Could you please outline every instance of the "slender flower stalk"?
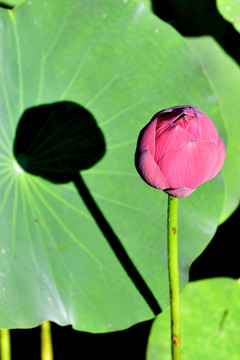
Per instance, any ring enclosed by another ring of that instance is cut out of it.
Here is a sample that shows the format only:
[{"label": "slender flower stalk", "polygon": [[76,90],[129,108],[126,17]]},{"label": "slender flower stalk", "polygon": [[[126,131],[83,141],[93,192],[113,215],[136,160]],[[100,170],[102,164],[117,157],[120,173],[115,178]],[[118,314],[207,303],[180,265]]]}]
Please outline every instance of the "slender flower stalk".
[{"label": "slender flower stalk", "polygon": [[51,336],[51,325],[49,321],[44,321],[41,325],[41,360],[53,360],[52,337]]},{"label": "slender flower stalk", "polygon": [[1,347],[0,356],[1,360],[11,360],[11,349],[10,334],[10,330],[6,329],[1,329],[0,332],[0,349]]},{"label": "slender flower stalk", "polygon": [[173,197],[169,195],[168,198],[168,261],[169,273],[170,295],[171,322],[171,340],[172,360],[181,360],[181,349],[180,326],[180,299],[179,280],[178,257],[178,229],[177,225],[178,203],[178,199]]}]

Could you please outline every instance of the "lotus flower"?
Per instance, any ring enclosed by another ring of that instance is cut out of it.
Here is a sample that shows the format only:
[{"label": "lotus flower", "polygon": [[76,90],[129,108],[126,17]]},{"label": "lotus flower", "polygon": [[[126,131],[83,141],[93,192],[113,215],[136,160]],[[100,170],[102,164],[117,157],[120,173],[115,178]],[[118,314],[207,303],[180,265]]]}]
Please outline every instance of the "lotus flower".
[{"label": "lotus flower", "polygon": [[210,180],[218,174],[223,164],[225,157],[225,147],[223,141],[219,135],[214,124],[206,114],[194,106],[186,106],[178,106],[163,110],[155,114],[151,120],[141,131],[138,140],[135,158],[135,164],[138,172],[145,182],[153,187],[161,190],[174,197],[181,198],[190,195],[197,187],[205,182]]}]

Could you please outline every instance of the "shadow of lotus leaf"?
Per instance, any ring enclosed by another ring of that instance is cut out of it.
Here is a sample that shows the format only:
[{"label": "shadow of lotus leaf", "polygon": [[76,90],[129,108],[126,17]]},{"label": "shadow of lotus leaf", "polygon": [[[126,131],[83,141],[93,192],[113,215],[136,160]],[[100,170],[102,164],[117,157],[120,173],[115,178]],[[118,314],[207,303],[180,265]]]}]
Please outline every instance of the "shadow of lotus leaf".
[{"label": "shadow of lotus leaf", "polygon": [[54,183],[65,183],[71,181],[79,171],[90,168],[102,158],[105,152],[105,143],[103,135],[91,113],[79,105],[72,102],[64,101],[51,104],[37,106],[27,109],[23,114],[18,124],[14,146],[14,155],[19,164],[26,172],[40,176]]}]

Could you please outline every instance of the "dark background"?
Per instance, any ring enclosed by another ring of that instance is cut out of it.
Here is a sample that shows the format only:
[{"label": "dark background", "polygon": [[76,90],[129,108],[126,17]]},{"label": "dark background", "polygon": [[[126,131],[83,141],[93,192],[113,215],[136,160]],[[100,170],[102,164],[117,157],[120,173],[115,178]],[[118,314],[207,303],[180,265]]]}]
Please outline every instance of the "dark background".
[{"label": "dark background", "polygon": [[[64,359],[90,359],[101,358],[105,360],[116,359],[121,359],[128,360],[133,359],[144,360],[148,336],[152,321],[148,321],[136,325],[126,330],[118,332],[105,334],[92,334],[74,331],[70,326],[62,327],[52,323],[52,334],[53,340],[54,360]],[[216,8],[215,0],[181,0],[153,0],[153,10],[158,16],[172,25],[184,36],[192,36],[211,35],[223,48],[228,54],[234,58],[236,62],[240,63],[240,37],[233,27],[220,16]],[[219,227],[213,239],[209,245],[196,261],[192,265],[190,271],[190,281],[206,278],[224,276],[236,278],[240,278],[239,252],[238,251],[239,247],[236,235],[239,223],[239,208],[226,222]],[[40,359],[40,329],[39,328],[24,330],[11,330],[12,360],[22,359],[30,360]]]}]

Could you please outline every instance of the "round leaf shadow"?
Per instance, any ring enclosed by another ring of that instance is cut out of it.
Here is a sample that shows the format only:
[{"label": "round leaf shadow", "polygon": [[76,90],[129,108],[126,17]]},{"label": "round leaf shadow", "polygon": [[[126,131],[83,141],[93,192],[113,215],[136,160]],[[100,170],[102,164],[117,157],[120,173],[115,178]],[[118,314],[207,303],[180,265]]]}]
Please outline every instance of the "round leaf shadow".
[{"label": "round leaf shadow", "polygon": [[19,164],[26,172],[40,176],[54,183],[65,183],[71,181],[79,171],[87,169],[96,164],[103,156],[105,152],[105,144],[104,137],[95,120],[91,113],[79,105],[68,101],[63,101],[50,104],[33,107],[26,110],[22,116],[17,127],[13,150],[16,159]]}]

